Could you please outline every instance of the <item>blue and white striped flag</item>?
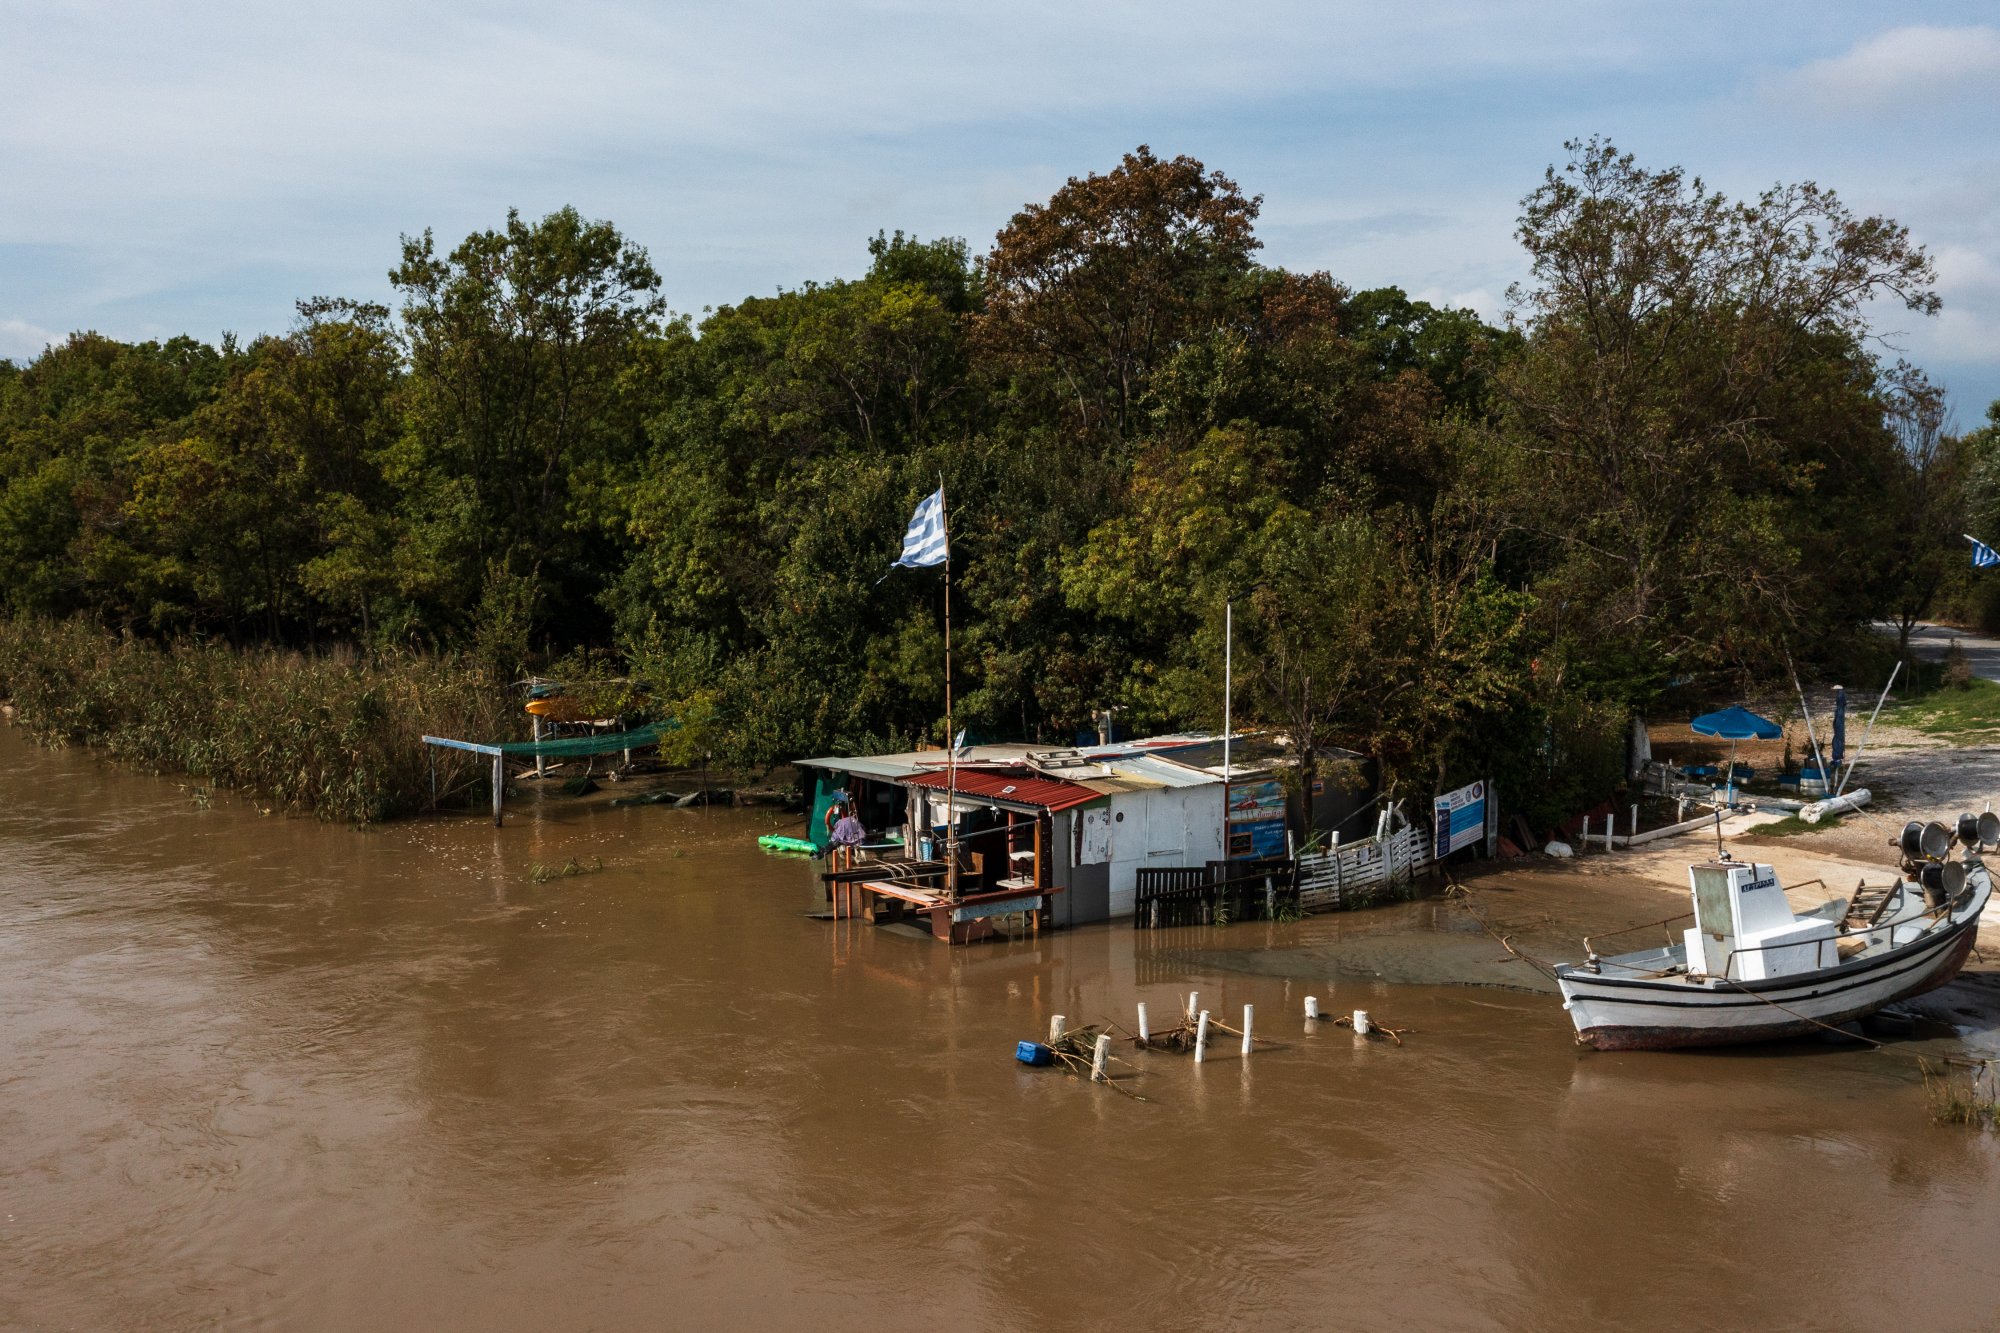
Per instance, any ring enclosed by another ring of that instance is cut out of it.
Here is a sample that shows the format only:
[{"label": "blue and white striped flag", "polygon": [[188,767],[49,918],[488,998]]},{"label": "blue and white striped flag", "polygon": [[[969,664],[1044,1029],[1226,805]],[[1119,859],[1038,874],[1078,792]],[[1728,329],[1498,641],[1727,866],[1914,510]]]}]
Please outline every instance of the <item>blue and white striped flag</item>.
[{"label": "blue and white striped flag", "polygon": [[906,531],[902,553],[895,566],[914,568],[937,566],[946,563],[949,554],[944,511],[944,492],[942,487],[927,498],[917,506]]},{"label": "blue and white striped flag", "polygon": [[1972,543],[1973,549],[1971,559],[1973,568],[1985,568],[2000,566],[2000,553],[1981,541],[1966,534],[1966,540]]}]

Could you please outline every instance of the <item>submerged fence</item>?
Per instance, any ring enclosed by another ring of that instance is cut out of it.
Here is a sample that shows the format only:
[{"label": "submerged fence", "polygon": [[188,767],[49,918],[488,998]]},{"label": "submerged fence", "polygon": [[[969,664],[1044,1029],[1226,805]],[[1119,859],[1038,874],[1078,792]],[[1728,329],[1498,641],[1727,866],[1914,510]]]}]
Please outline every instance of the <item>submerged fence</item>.
[{"label": "submerged fence", "polygon": [[1146,929],[1295,917],[1299,911],[1299,892],[1294,863],[1285,857],[1211,862],[1199,867],[1141,868],[1136,873],[1134,928]]},{"label": "submerged fence", "polygon": [[1382,837],[1372,837],[1301,854],[1297,859],[1300,908],[1309,912],[1361,906],[1386,896],[1397,887],[1409,884],[1432,863],[1432,846],[1423,829],[1411,825]]},{"label": "submerged fence", "polygon": [[1204,866],[1151,868],[1137,870],[1134,927],[1140,929],[1293,918],[1301,913],[1360,907],[1397,894],[1432,866],[1435,851],[1426,829],[1409,824],[1392,832],[1301,853],[1298,857],[1208,862]]}]

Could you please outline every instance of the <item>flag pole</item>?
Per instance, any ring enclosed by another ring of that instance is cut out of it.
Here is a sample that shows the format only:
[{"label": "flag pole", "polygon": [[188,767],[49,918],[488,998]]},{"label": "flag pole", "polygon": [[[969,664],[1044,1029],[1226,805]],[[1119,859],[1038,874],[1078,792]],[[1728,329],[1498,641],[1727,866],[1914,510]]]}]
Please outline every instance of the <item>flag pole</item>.
[{"label": "flag pole", "polygon": [[959,898],[955,795],[956,791],[956,738],[953,715],[951,643],[950,632],[950,563],[948,529],[943,484],[940,478],[939,499],[939,518],[946,535],[946,555],[943,563],[944,577],[944,641],[946,730],[948,790],[947,823],[947,898],[955,903]]}]

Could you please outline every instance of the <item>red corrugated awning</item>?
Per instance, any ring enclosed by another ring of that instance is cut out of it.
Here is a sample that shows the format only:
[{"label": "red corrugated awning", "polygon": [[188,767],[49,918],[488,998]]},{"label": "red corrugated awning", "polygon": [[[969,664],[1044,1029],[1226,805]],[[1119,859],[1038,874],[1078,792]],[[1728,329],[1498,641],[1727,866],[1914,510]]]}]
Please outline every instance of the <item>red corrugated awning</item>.
[{"label": "red corrugated awning", "polygon": [[[1075,783],[1024,773],[998,772],[960,767],[956,777],[957,790],[961,796],[1041,808],[1052,812],[1072,808],[1099,798],[1099,793]],[[913,776],[905,780],[907,785],[942,791],[950,789],[945,771],[934,771]]]}]

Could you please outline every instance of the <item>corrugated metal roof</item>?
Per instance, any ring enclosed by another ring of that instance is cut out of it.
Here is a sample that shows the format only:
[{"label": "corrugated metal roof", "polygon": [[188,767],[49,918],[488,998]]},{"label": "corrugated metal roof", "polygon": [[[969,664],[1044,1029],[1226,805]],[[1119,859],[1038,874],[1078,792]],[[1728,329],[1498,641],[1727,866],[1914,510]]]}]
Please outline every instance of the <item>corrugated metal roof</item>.
[{"label": "corrugated metal roof", "polygon": [[1161,787],[1179,788],[1218,784],[1221,780],[1218,775],[1173,759],[1157,755],[1135,755],[1109,761],[1108,767],[1114,777],[1138,781]]},{"label": "corrugated metal roof", "polygon": [[[943,749],[934,750],[867,756],[831,756],[794,760],[795,765],[898,781],[923,772],[942,769],[947,762]],[[1011,763],[1021,760],[1032,748],[1026,744],[1010,744],[970,746],[960,759],[961,763]]]},{"label": "corrugated metal roof", "polygon": [[[1016,772],[998,772],[960,767],[955,777],[959,796],[1055,811],[1067,809],[1098,799],[1099,794],[1080,784]],[[942,791],[950,789],[947,774],[927,771],[905,779],[905,785]]]}]

